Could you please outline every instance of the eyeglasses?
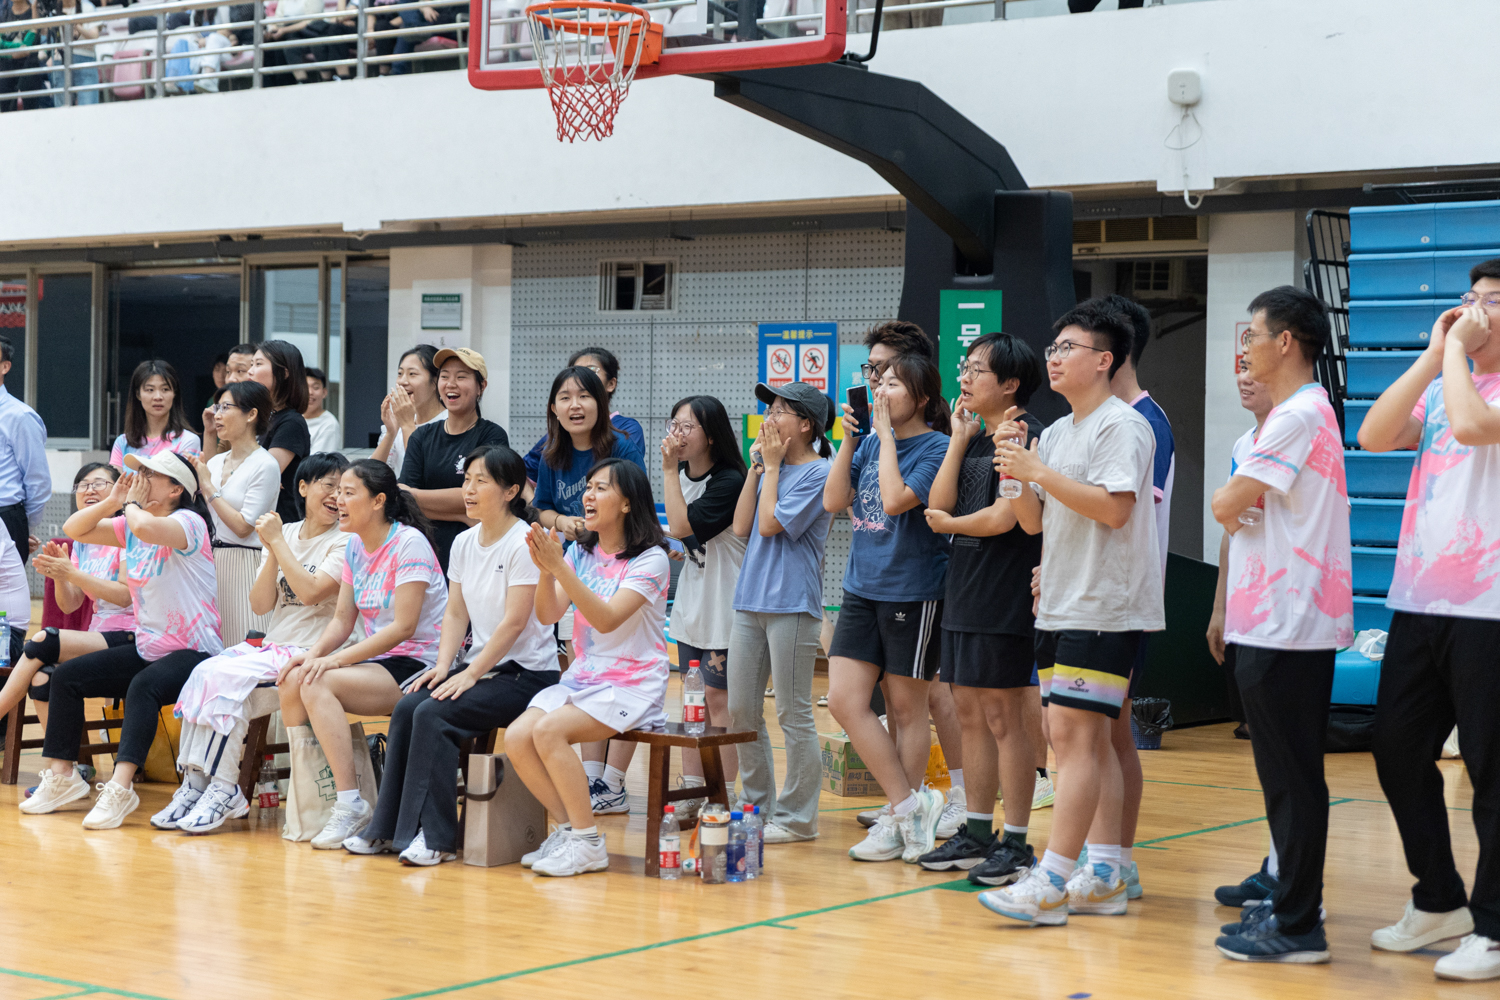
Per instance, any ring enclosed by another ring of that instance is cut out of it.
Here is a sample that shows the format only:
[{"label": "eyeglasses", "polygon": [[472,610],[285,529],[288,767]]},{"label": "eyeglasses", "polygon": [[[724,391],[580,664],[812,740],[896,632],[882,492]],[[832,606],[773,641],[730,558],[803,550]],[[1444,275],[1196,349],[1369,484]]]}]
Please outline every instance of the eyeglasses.
[{"label": "eyeglasses", "polygon": [[1460,299],[1462,305],[1468,307],[1480,304],[1487,309],[1500,308],[1500,294],[1490,293],[1482,297],[1471,292],[1463,295]]},{"label": "eyeglasses", "polygon": [[[959,361],[958,372],[960,377],[970,376],[977,377],[984,374],[995,374],[993,371],[981,368],[976,364],[972,363],[967,360]],[[1067,357],[1065,352],[1062,357]]]},{"label": "eyeglasses", "polygon": [[1043,352],[1044,358],[1049,361],[1055,358],[1059,360],[1066,360],[1070,355],[1072,349],[1076,347],[1102,353],[1108,353],[1104,350],[1069,341],[1048,345]]},{"label": "eyeglasses", "polygon": [[688,421],[673,419],[668,419],[665,423],[669,433],[680,435],[684,437],[689,436],[694,430],[698,429],[700,425]]},{"label": "eyeglasses", "polygon": [[75,486],[74,491],[78,495],[107,492],[112,488],[114,484],[108,481],[82,481]]},{"label": "eyeglasses", "polygon": [[1250,330],[1246,330],[1240,337],[1240,343],[1242,348],[1248,349],[1256,336],[1274,337],[1280,335],[1270,332],[1260,333]]},{"label": "eyeglasses", "polygon": [[868,363],[862,363],[860,368],[862,377],[868,381],[882,375],[887,365],[879,365]]},{"label": "eyeglasses", "polygon": [[216,415],[221,414],[230,409],[234,409],[245,410],[245,407],[232,403],[217,403],[209,409]]},{"label": "eyeglasses", "polygon": [[789,408],[772,405],[767,411],[765,415],[767,417],[797,416],[796,410]]}]

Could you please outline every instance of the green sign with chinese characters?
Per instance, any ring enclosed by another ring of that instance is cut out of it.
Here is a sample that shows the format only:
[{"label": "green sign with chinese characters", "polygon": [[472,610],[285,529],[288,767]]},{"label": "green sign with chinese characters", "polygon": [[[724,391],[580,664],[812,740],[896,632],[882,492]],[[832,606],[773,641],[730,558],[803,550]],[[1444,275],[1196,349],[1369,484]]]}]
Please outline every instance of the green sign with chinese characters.
[{"label": "green sign with chinese characters", "polygon": [[942,376],[944,396],[951,402],[958,397],[958,366],[965,356],[970,344],[982,334],[1002,331],[1002,291],[996,290],[944,290],[940,292],[939,365]]}]

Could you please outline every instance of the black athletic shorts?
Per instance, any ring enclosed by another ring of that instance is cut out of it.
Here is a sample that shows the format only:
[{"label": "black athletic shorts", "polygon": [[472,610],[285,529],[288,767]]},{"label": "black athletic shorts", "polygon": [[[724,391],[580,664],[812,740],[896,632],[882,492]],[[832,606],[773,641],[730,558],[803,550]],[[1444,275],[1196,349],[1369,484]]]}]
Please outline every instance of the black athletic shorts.
[{"label": "black athletic shorts", "polygon": [[882,673],[930,681],[937,675],[941,653],[939,637],[943,604],[942,600],[900,602],[867,600],[846,591],[836,626],[829,657],[844,657],[874,664],[882,669]]},{"label": "black athletic shorts", "polygon": [[1035,649],[1033,637],[1002,634],[985,634],[954,631],[944,628],[941,637],[942,641],[940,681],[966,687],[997,689],[1029,687],[1033,684]]},{"label": "black athletic shorts", "polygon": [[369,662],[385,668],[391,675],[396,684],[400,686],[408,679],[428,669],[428,665],[422,661],[412,657],[400,655],[378,658]]},{"label": "black athletic shorts", "polygon": [[684,677],[692,660],[698,660],[700,672],[706,687],[727,691],[727,649],[704,649],[687,644],[680,640],[677,642],[679,673]]},{"label": "black athletic shorts", "polygon": [[1117,720],[1128,691],[1129,679],[1143,635],[1141,631],[1109,632],[1074,630],[1048,631],[1036,629],[1035,651],[1043,702],[1102,714]]}]

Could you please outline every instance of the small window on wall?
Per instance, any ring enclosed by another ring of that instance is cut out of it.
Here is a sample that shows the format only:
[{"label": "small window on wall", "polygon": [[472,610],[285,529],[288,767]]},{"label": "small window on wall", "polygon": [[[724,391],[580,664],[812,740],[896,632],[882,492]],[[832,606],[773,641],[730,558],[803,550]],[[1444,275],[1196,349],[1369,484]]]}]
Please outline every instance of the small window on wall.
[{"label": "small window on wall", "polygon": [[607,261],[600,264],[600,311],[665,311],[673,308],[674,263],[666,261]]}]

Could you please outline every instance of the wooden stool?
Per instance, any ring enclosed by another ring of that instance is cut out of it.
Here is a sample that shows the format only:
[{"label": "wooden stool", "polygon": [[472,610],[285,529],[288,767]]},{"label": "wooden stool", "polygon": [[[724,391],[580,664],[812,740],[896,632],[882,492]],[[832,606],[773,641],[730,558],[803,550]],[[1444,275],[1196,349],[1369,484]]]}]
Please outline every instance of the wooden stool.
[{"label": "wooden stool", "polygon": [[[246,736],[239,778],[240,789],[247,801],[254,802],[255,786],[258,780],[261,764],[266,754],[289,753],[290,743],[267,744],[271,715],[267,714],[250,720]],[[290,778],[290,768],[275,768],[277,779]]]},{"label": "wooden stool", "polygon": [[[8,720],[4,742],[4,758],[0,765],[0,784],[13,785],[18,783],[20,759],[20,752],[24,749],[34,749],[44,747],[44,738],[23,739],[23,726],[41,723],[38,716],[24,714],[26,699],[22,699],[5,718]],[[85,743],[79,747],[78,762],[92,765],[94,754],[108,753],[113,754],[117,752],[119,744],[115,742]],[[119,730],[123,724],[123,718],[105,718],[92,723],[85,721],[85,732],[89,729]],[[9,676],[10,670],[0,671],[0,682]]]},{"label": "wooden stool", "polygon": [[[725,806],[729,806],[719,749],[725,745],[754,742],[758,737],[757,731],[730,731],[720,727],[707,726],[702,734],[685,733],[682,723],[668,723],[663,731],[629,730],[610,739],[649,745],[650,750],[646,837],[646,876],[659,877],[659,832],[665,804],[702,797]],[[705,785],[701,788],[669,789],[669,755],[672,747],[698,750],[702,761]]]}]

